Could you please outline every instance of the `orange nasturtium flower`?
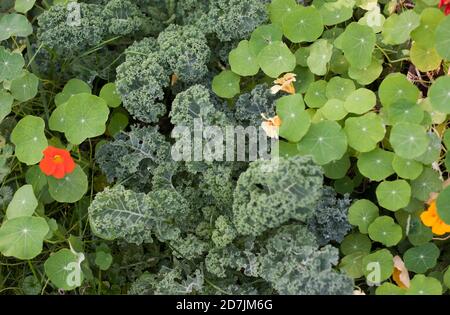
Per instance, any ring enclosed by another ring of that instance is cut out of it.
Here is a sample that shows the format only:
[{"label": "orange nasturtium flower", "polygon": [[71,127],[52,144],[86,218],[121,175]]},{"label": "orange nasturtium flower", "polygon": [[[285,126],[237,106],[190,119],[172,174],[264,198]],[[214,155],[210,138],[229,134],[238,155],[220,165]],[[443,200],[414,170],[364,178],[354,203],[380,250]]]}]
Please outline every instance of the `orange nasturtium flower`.
[{"label": "orange nasturtium flower", "polygon": [[271,118],[267,118],[264,114],[261,114],[264,120],[261,125],[261,128],[264,130],[268,137],[276,139],[278,139],[278,132],[279,128],[281,125],[281,120],[278,115]]},{"label": "orange nasturtium flower", "polygon": [[433,200],[429,205],[428,209],[421,214],[420,217],[424,225],[432,228],[432,232],[437,235],[442,235],[450,232],[450,225],[446,224],[439,216],[437,212],[436,201],[437,200]]},{"label": "orange nasturtium flower", "polygon": [[287,73],[282,77],[281,77],[274,81],[275,85],[271,88],[271,93],[274,94],[278,93],[279,91],[283,91],[290,94],[294,94],[296,93],[295,88],[293,82],[297,81],[296,80],[296,74],[292,73]]},{"label": "orange nasturtium flower", "polygon": [[52,146],[48,146],[43,152],[44,156],[39,165],[40,168],[43,173],[48,176],[52,176],[58,179],[62,179],[67,174],[71,174],[74,170],[76,165],[72,158],[67,150],[56,148]]}]

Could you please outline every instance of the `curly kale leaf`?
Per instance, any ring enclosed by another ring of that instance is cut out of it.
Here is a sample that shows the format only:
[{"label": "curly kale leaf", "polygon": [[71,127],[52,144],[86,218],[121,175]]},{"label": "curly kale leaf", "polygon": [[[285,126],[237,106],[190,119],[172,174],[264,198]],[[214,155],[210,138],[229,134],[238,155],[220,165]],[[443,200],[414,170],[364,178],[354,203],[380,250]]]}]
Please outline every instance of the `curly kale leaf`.
[{"label": "curly kale leaf", "polygon": [[160,102],[164,100],[164,88],[169,86],[169,82],[170,72],[165,65],[160,53],[156,50],[158,49],[156,41],[150,38],[147,38],[139,42],[132,45],[125,51],[126,61],[117,67],[117,79],[116,81],[117,89],[122,98],[124,106],[132,116],[141,121],[150,123],[158,121],[160,117],[164,115],[166,111],[165,105]]},{"label": "curly kale leaf", "polygon": [[261,114],[265,114],[267,117],[271,117],[275,116],[275,97],[270,91],[267,84],[259,84],[249,93],[242,94],[236,102],[235,109],[235,114],[236,120],[240,122],[245,125],[257,126],[261,126],[262,119]]},{"label": "curly kale leaf", "polygon": [[219,216],[215,223],[215,229],[212,234],[211,238],[217,248],[222,248],[228,245],[235,239],[237,235],[236,231],[234,227],[228,218],[224,216]]},{"label": "curly kale leaf", "polygon": [[210,51],[205,36],[201,30],[193,26],[187,26],[171,25],[160,33],[157,40],[160,47],[162,57],[169,66],[172,72],[182,81],[190,83],[196,82],[203,78],[208,72],[207,64],[210,56]]},{"label": "curly kale leaf", "polygon": [[256,27],[265,22],[268,18],[265,5],[269,1],[253,0],[242,1],[240,0],[212,0],[210,3],[210,10],[208,13],[208,24],[206,28],[210,28],[216,35],[220,41],[230,41],[236,39],[240,39],[247,38]]},{"label": "curly kale leaf", "polygon": [[316,235],[320,245],[324,245],[332,241],[336,241],[340,243],[352,227],[348,221],[348,210],[352,200],[346,195],[342,198],[338,198],[336,193],[332,187],[324,186],[323,193],[315,208],[314,215],[308,222],[309,229]]},{"label": "curly kale leaf", "polygon": [[182,258],[190,260],[201,257],[203,253],[207,252],[209,248],[209,244],[207,242],[203,241],[193,234],[190,233],[186,236],[180,237],[178,240],[170,241],[170,245],[173,249],[173,255],[178,258]]},{"label": "curly kale leaf", "polygon": [[147,195],[143,193],[139,193],[126,189],[119,185],[111,188],[107,188],[102,192],[98,193],[88,209],[90,222],[92,229],[97,236],[110,240],[119,239],[123,239],[130,243],[140,244],[144,242],[149,243],[153,241],[153,234],[161,241],[174,240],[179,237],[180,231],[178,227],[182,225],[189,212],[186,200],[174,190],[160,190],[151,192]]},{"label": "curly kale leaf", "polygon": [[147,21],[144,14],[140,10],[138,6],[131,1],[127,0],[111,0],[105,5],[103,13],[105,20],[108,24],[108,32],[113,35],[127,35],[132,34],[138,32],[142,32]]},{"label": "curly kale leaf", "polygon": [[323,179],[322,169],[313,163],[310,157],[297,156],[289,158],[282,158],[271,160],[259,160],[251,163],[247,171],[240,176],[234,192],[233,215],[233,221],[239,234],[256,236],[271,228],[275,228],[292,219],[305,222],[312,216],[315,205],[321,195]]},{"label": "curly kale leaf", "polygon": [[122,133],[118,134],[115,139],[101,146],[97,151],[95,157],[103,173],[106,175],[109,182],[117,181],[124,182],[126,186],[131,186],[143,189],[151,182],[151,174],[164,170],[167,163],[170,163],[170,145],[160,133],[153,127],[146,127],[144,128],[132,128],[130,132]]},{"label": "curly kale leaf", "polygon": [[333,267],[338,263],[339,255],[338,249],[328,245],[319,250],[314,243],[314,236],[309,232],[305,226],[297,225],[293,225],[284,227],[275,235],[267,241],[264,252],[258,257],[259,261],[259,273],[261,277],[272,284],[279,294],[296,295],[321,295],[352,294],[353,290],[353,281],[345,275],[334,270]]},{"label": "curly kale leaf", "polygon": [[98,44],[104,39],[107,34],[107,29],[105,26],[105,20],[103,14],[103,10],[102,5],[79,3],[80,13],[81,20],[77,21],[73,21],[73,23],[80,23],[75,26],[71,24],[72,19],[69,11],[67,5],[54,5],[38,17],[38,38],[45,46],[54,50],[61,55],[72,55],[83,51]]}]

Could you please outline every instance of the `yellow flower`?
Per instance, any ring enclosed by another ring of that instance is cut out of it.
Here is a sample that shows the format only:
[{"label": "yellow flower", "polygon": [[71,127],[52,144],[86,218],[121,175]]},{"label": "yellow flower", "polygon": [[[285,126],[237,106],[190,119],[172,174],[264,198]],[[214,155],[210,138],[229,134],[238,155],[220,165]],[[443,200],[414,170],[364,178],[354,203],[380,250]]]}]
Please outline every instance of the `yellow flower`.
[{"label": "yellow flower", "polygon": [[292,73],[286,73],[285,75],[281,77],[274,81],[275,85],[271,88],[271,93],[274,94],[278,93],[279,91],[283,91],[290,94],[294,94],[296,93],[295,88],[293,82],[297,81],[296,80],[296,74]]},{"label": "yellow flower", "polygon": [[423,212],[420,216],[421,219],[424,225],[432,228],[432,232],[437,235],[442,235],[450,232],[450,225],[446,224],[439,216],[437,212],[436,202],[434,199],[430,204],[427,210]]}]

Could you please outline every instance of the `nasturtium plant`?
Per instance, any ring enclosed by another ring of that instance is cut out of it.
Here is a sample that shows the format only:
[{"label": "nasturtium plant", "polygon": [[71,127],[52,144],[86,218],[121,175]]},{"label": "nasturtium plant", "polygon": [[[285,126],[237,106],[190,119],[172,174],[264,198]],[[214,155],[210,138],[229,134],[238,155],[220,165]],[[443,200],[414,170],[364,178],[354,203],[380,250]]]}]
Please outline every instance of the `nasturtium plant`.
[{"label": "nasturtium plant", "polygon": [[374,241],[380,242],[387,247],[391,247],[398,244],[402,238],[402,230],[401,226],[395,223],[393,218],[389,216],[380,216],[375,219],[368,227],[368,231],[370,238]]},{"label": "nasturtium plant", "polygon": [[322,33],[324,29],[323,20],[321,15],[319,11],[314,7],[307,7],[297,6],[293,9],[283,17],[282,26],[284,35],[291,41],[295,43],[306,42],[311,42],[319,38]]},{"label": "nasturtium plant", "polygon": [[294,70],[296,64],[296,60],[294,55],[289,49],[286,44],[280,41],[276,41],[269,44],[261,50],[257,57],[259,65],[264,73],[273,78],[277,78],[280,74]]},{"label": "nasturtium plant", "polygon": [[412,103],[416,103],[419,97],[420,92],[418,88],[409,81],[406,76],[400,73],[392,73],[385,78],[380,85],[378,93],[381,102],[384,107],[388,107],[392,104],[396,102],[401,100],[408,101]]},{"label": "nasturtium plant", "polygon": [[19,101],[24,102],[33,99],[37,94],[38,90],[39,80],[37,76],[25,70],[22,75],[13,79],[10,84],[10,90],[15,99]]},{"label": "nasturtium plant", "polygon": [[38,163],[43,156],[43,150],[48,146],[48,142],[44,132],[45,126],[45,121],[41,118],[29,115],[21,119],[15,127],[11,134],[11,141],[15,146],[15,153],[19,161],[31,165]]},{"label": "nasturtium plant", "polygon": [[347,26],[345,30],[342,35],[341,42],[342,49],[346,58],[352,67],[361,69],[367,67],[371,64],[372,60],[372,55],[375,47],[376,39],[375,33],[373,31],[370,27],[353,22]]},{"label": "nasturtium plant", "polygon": [[[378,284],[383,281],[389,278],[392,274],[394,265],[393,261],[393,257],[389,250],[385,249],[380,249],[364,257],[362,262],[364,275],[370,277],[366,279],[369,283]],[[373,271],[376,270],[376,272]],[[372,277],[369,276],[372,275]]]},{"label": "nasturtium plant", "polygon": [[359,171],[363,175],[371,180],[376,181],[380,181],[395,173],[392,165],[395,154],[389,151],[384,150],[379,148],[377,148],[372,151],[360,154],[358,158],[357,165]]},{"label": "nasturtium plant", "polygon": [[437,262],[440,252],[438,248],[435,244],[431,243],[427,243],[409,249],[405,252],[403,258],[405,262],[405,265],[410,271],[418,273],[424,273],[435,266]]},{"label": "nasturtium plant", "polygon": [[290,141],[295,142],[300,141],[307,132],[309,128],[311,123],[311,119],[308,113],[304,109],[304,103],[301,95],[295,94],[296,95],[285,96],[277,100],[277,113],[283,123],[280,128],[279,135]]},{"label": "nasturtium plant", "polygon": [[240,76],[228,70],[222,71],[222,73],[215,77],[212,83],[212,89],[218,96],[226,98],[232,98],[240,92]]},{"label": "nasturtium plant", "polygon": [[24,185],[17,190],[14,195],[8,206],[6,213],[6,218],[11,219],[18,217],[31,216],[34,212],[38,205],[38,201],[34,194],[32,185]]},{"label": "nasturtium plant", "polygon": [[[67,82],[62,91],[55,96],[55,102],[56,106],[59,106],[67,102],[70,98],[72,96],[83,93],[91,93],[91,88],[87,83],[82,80],[78,79],[72,79]],[[107,92],[111,85],[108,85],[103,93]],[[100,96],[103,98],[107,101],[104,97]]]},{"label": "nasturtium plant", "polygon": [[426,129],[422,126],[417,124],[407,123],[402,122],[394,125],[391,131],[389,140],[393,148],[395,153],[399,156],[405,158],[416,158],[420,156],[425,153],[427,149],[430,142],[430,139],[426,133]]},{"label": "nasturtium plant", "polygon": [[251,76],[257,74],[260,68],[257,60],[256,56],[250,47],[249,41],[244,40],[239,43],[238,47],[230,52],[229,56],[229,60],[231,68],[233,72],[242,76]]},{"label": "nasturtium plant", "polygon": [[64,248],[53,254],[48,258],[44,264],[45,272],[51,282],[59,288],[65,290],[72,290],[81,285],[83,281],[84,275],[80,265],[85,256],[81,253],[77,253],[71,250]]},{"label": "nasturtium plant", "polygon": [[364,115],[359,117],[351,117],[346,120],[344,129],[347,135],[348,141],[349,146],[360,152],[368,152],[374,150],[379,142],[383,140],[386,132],[385,127],[381,118],[374,113],[368,113]]},{"label": "nasturtium plant", "polygon": [[0,17],[0,29],[2,29],[2,33],[0,36],[0,41],[5,40],[13,36],[24,37],[31,35],[33,31],[31,23],[27,19],[25,15],[14,13],[5,14]]},{"label": "nasturtium plant", "polygon": [[396,211],[407,206],[409,203],[411,196],[411,188],[407,181],[403,180],[396,180],[392,181],[384,181],[379,184],[376,189],[376,194],[379,204],[387,210]]},{"label": "nasturtium plant", "polygon": [[375,204],[369,200],[365,199],[360,199],[353,203],[349,210],[348,217],[349,223],[353,225],[358,226],[360,232],[364,234],[368,234],[368,229],[370,225],[379,215],[379,209],[376,204]]},{"label": "nasturtium plant", "polygon": [[88,187],[88,180],[86,175],[80,166],[76,166],[74,171],[61,179],[57,179],[53,177],[48,177],[48,187],[50,196],[59,202],[68,203],[73,203],[80,200],[84,195],[87,191]]},{"label": "nasturtium plant", "polygon": [[5,47],[0,46],[0,81],[8,80],[12,80],[18,77],[22,74],[22,70],[25,64],[23,57],[20,53],[11,52],[4,48]]}]

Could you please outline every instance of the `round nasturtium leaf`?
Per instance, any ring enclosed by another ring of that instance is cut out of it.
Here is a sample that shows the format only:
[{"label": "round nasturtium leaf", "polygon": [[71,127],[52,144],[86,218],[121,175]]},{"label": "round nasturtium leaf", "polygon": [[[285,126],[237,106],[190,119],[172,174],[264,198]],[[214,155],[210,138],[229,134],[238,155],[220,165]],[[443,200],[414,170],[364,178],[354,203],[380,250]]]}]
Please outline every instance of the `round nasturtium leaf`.
[{"label": "round nasturtium leaf", "polygon": [[344,106],[344,102],[341,100],[332,98],[327,101],[324,106],[319,109],[323,117],[324,117],[328,120],[337,121],[342,120],[349,113],[345,110]]},{"label": "round nasturtium leaf", "polygon": [[377,295],[404,295],[406,292],[406,290],[402,288],[401,288],[394,284],[389,282],[384,282],[384,283],[377,287],[375,293]]},{"label": "round nasturtium leaf", "polygon": [[379,10],[371,8],[367,8],[368,11],[367,11],[363,17],[359,19],[358,23],[364,25],[371,27],[374,33],[379,33],[382,31],[384,23],[386,19],[383,14]]},{"label": "round nasturtium leaf", "polygon": [[436,49],[439,55],[443,58],[447,60],[450,60],[450,16],[446,16],[439,24],[436,29],[435,34],[435,41]]},{"label": "round nasturtium leaf", "polygon": [[428,200],[430,196],[430,193],[435,192],[439,192],[442,187],[442,182],[438,173],[430,167],[428,167],[423,169],[423,171],[420,176],[415,179],[411,181],[412,195],[415,198],[419,200],[424,201]]},{"label": "round nasturtium leaf", "polygon": [[420,93],[419,89],[408,80],[404,74],[398,73],[392,73],[387,76],[380,85],[379,90],[379,94],[380,100],[383,106],[387,107],[392,104],[402,99],[411,103],[416,103],[419,97]]},{"label": "round nasturtium leaf", "polygon": [[414,159],[426,165],[430,165],[435,162],[439,160],[441,151],[442,150],[441,139],[434,133],[429,133],[428,136],[430,140],[429,144],[425,153]]},{"label": "round nasturtium leaf", "polygon": [[339,179],[335,181],[333,186],[337,193],[344,195],[345,194],[349,194],[353,192],[355,188],[356,185],[354,180],[348,176],[346,176],[344,177]]},{"label": "round nasturtium leaf", "polygon": [[324,106],[328,99],[326,95],[327,83],[325,80],[319,80],[312,83],[311,83],[306,92],[305,97],[305,101],[309,108],[319,108],[323,106]]},{"label": "round nasturtium leaf", "polygon": [[374,241],[380,242],[387,247],[395,246],[399,243],[402,238],[402,230],[401,226],[395,223],[392,217],[386,216],[380,216],[375,219],[369,226],[368,231],[370,238]]},{"label": "round nasturtium leaf", "polygon": [[0,21],[0,30],[3,30],[0,34],[0,41],[5,40],[13,36],[25,37],[32,34],[33,30],[32,25],[24,15],[14,13],[4,14],[6,15],[1,16]]},{"label": "round nasturtium leaf", "polygon": [[381,249],[372,253],[368,255],[363,258],[363,271],[367,281],[370,283],[378,284],[387,279],[393,274],[394,266],[393,257],[389,250],[385,249]]},{"label": "round nasturtium leaf", "polygon": [[435,244],[430,242],[425,244],[408,249],[404,254],[403,259],[405,263],[406,268],[411,271],[417,273],[424,273],[435,266],[440,255],[440,251]]},{"label": "round nasturtium leaf", "polygon": [[285,17],[287,14],[295,10],[298,6],[297,2],[294,0],[273,0],[268,6],[268,10],[271,22],[275,24],[282,25]]},{"label": "round nasturtium leaf", "polygon": [[79,165],[77,165],[72,173],[68,174],[62,179],[57,179],[53,177],[48,177],[49,192],[52,198],[59,202],[64,203],[73,203],[80,200],[84,196],[87,191],[88,187],[88,181],[86,175]]},{"label": "round nasturtium leaf", "polygon": [[14,100],[14,99],[9,93],[4,90],[0,89],[0,122],[8,115],[10,114]]},{"label": "round nasturtium leaf", "polygon": [[229,54],[229,61],[232,71],[237,74],[241,76],[252,76],[257,74],[259,70],[259,66],[258,62],[257,57],[250,48],[248,40],[243,40],[238,44],[237,48],[233,49]]},{"label": "round nasturtium leaf", "polygon": [[302,94],[306,92],[310,85],[311,84],[313,83],[315,79],[315,75],[306,67],[297,66],[292,73],[296,74],[296,81],[293,83],[295,88],[296,93]]},{"label": "round nasturtium leaf", "polygon": [[364,88],[359,88],[351,93],[346,99],[344,105],[345,109],[350,113],[363,114],[371,110],[376,104],[376,97],[375,93],[368,89]]},{"label": "round nasturtium leaf", "polygon": [[432,107],[436,110],[442,113],[450,114],[450,76],[441,76],[432,84],[429,90],[429,97]]},{"label": "round nasturtium leaf", "polygon": [[412,10],[404,10],[400,15],[394,14],[390,15],[386,20],[383,26],[382,34],[384,43],[392,45],[398,45],[403,43],[407,41],[410,37],[410,33],[420,25],[420,16]]},{"label": "round nasturtium leaf", "polygon": [[446,224],[450,224],[450,186],[448,186],[440,193],[437,199],[436,205],[437,207],[437,211],[439,216]]},{"label": "round nasturtium leaf", "polygon": [[447,269],[445,273],[444,272],[443,281],[444,283],[447,288],[450,288],[450,267],[448,268]]},{"label": "round nasturtium leaf", "polygon": [[232,98],[236,95],[240,93],[240,76],[229,70],[225,70],[216,76],[215,76],[212,82],[212,89],[217,96],[224,98]]},{"label": "round nasturtium leaf", "polygon": [[67,106],[67,102],[62,104],[55,108],[51,115],[49,119],[49,128],[52,130],[61,132],[65,132],[66,124],[66,117],[65,110]]},{"label": "round nasturtium leaf", "polygon": [[65,119],[66,125],[64,130],[67,140],[73,144],[80,144],[88,138],[91,138],[102,135],[106,129],[106,123],[108,119],[109,111],[107,104],[102,98],[87,93],[83,93],[72,96],[68,101],[64,111],[65,113]]},{"label": "round nasturtium leaf", "polygon": [[38,205],[38,202],[34,194],[32,185],[24,185],[17,190],[14,195],[13,198],[9,204],[6,211],[6,216],[8,220],[18,217],[31,216],[34,212]]},{"label": "round nasturtium leaf", "polygon": [[0,252],[7,257],[14,257],[20,259],[32,259],[41,253],[43,245],[43,241],[49,230],[48,224],[44,218],[28,216],[26,217],[19,217],[8,220],[1,225],[0,230]]},{"label": "round nasturtium leaf", "polygon": [[32,165],[37,163],[43,158],[43,150],[48,146],[48,142],[45,136],[44,130],[45,128],[45,123],[43,119],[38,117],[28,115],[21,119],[15,127],[11,135],[11,141],[15,146],[15,154],[19,161],[27,164],[28,165]]},{"label": "round nasturtium leaf", "polygon": [[312,155],[314,162],[320,165],[328,164],[332,161],[341,159],[347,150],[347,139],[345,133],[339,124],[333,121],[322,121],[317,123],[312,124],[308,132],[299,143],[298,147],[300,152]]},{"label": "round nasturtium leaf", "polygon": [[362,252],[366,254],[369,254],[372,246],[372,243],[367,235],[362,234],[357,232],[348,235],[344,237],[343,241],[341,243],[340,249],[344,255],[348,255],[352,254],[356,252]]},{"label": "round nasturtium leaf", "polygon": [[374,181],[380,181],[394,174],[394,170],[392,166],[392,162],[395,155],[391,152],[378,148],[377,148],[372,151],[360,154],[358,158],[357,166],[362,175]]},{"label": "round nasturtium leaf", "polygon": [[342,49],[346,58],[350,64],[354,67],[361,69],[367,67],[371,64],[372,60],[372,55],[375,47],[376,39],[375,33],[373,31],[370,27],[353,22],[346,27],[341,39]]},{"label": "round nasturtium leaf", "polygon": [[324,28],[322,17],[318,10],[314,7],[310,6],[308,7],[298,6],[286,15],[283,20],[283,32],[286,37],[292,42],[296,43],[305,42],[312,42],[319,38],[323,32]]},{"label": "round nasturtium leaf", "polygon": [[102,99],[104,99],[109,107],[114,108],[119,107],[122,102],[120,95],[117,91],[115,83],[106,83],[102,88],[99,95]]},{"label": "round nasturtium leaf", "polygon": [[396,154],[403,158],[410,159],[416,158],[425,153],[427,149],[430,142],[430,138],[428,136],[424,127],[416,124],[406,123],[398,123],[392,128],[389,140]]},{"label": "round nasturtium leaf", "polygon": [[0,45],[0,82],[6,80],[12,80],[22,75],[22,70],[25,64],[23,57],[20,53],[10,52]]},{"label": "round nasturtium leaf", "polygon": [[309,56],[310,52],[310,48],[308,47],[299,47],[294,54],[295,55],[297,64],[303,67],[307,67],[307,60]]},{"label": "round nasturtium leaf", "polygon": [[109,135],[114,136],[118,133],[123,130],[128,126],[129,122],[129,118],[126,111],[122,110],[118,109],[120,110],[114,110],[112,114],[107,127],[107,131]]},{"label": "round nasturtium leaf", "polygon": [[433,237],[433,234],[431,228],[427,227],[422,223],[420,218],[417,216],[411,215],[411,217],[409,227],[408,239],[411,244],[415,246],[417,246],[422,245],[431,241]]},{"label": "round nasturtium leaf", "polygon": [[379,205],[388,210],[396,211],[407,206],[409,203],[411,196],[411,188],[409,184],[404,180],[396,180],[392,181],[385,181],[379,184],[376,190],[376,194]]},{"label": "round nasturtium leaf", "polygon": [[252,33],[249,42],[249,47],[252,52],[254,56],[257,56],[262,49],[268,45],[275,41],[281,41],[283,34],[281,29],[278,25],[274,24],[269,24],[267,25],[262,25],[257,27]]},{"label": "round nasturtium leaf", "polygon": [[329,163],[325,165],[323,165],[324,173],[327,178],[334,179],[339,179],[344,177],[349,169],[351,165],[349,156],[346,153],[341,159],[332,161]]},{"label": "round nasturtium leaf", "polygon": [[293,71],[296,65],[296,59],[294,55],[286,45],[286,44],[280,41],[275,41],[277,42],[273,42],[262,49],[258,56],[258,61],[260,66],[264,73],[270,77],[275,78],[279,77],[283,73]]},{"label": "round nasturtium leaf", "polygon": [[399,157],[401,156],[395,155],[392,164],[392,166],[396,174],[400,177],[406,179],[416,179],[421,174],[423,169],[423,165],[421,163],[414,160],[406,159]]},{"label": "round nasturtium leaf", "polygon": [[111,265],[113,260],[113,256],[110,253],[102,251],[97,251],[96,253],[95,260],[95,264],[102,270],[107,270],[109,269]]},{"label": "round nasturtium leaf", "polygon": [[319,39],[313,43],[310,47],[310,53],[307,59],[307,64],[312,73],[321,76],[325,75],[328,71],[327,66],[332,57],[333,51],[333,45],[329,43],[324,39]]},{"label": "round nasturtium leaf", "polygon": [[425,9],[421,12],[420,19],[420,25],[415,30],[411,32],[411,37],[414,41],[418,42],[422,45],[433,47],[435,46],[435,40],[434,36],[430,36],[430,34],[434,34],[437,27],[442,20],[445,16],[443,12],[439,9],[434,7],[430,7]]},{"label": "round nasturtium leaf", "polygon": [[349,209],[348,216],[349,223],[353,225],[358,226],[360,232],[367,235],[369,226],[379,215],[379,209],[375,204],[370,201],[365,199],[355,201]]},{"label": "round nasturtium leaf", "polygon": [[376,114],[371,112],[359,117],[353,117],[346,119],[344,129],[347,135],[348,141],[349,146],[360,152],[368,152],[374,150],[379,142],[383,140],[386,131],[382,119]]},{"label": "round nasturtium leaf", "polygon": [[25,13],[31,9],[34,5],[36,1],[37,0],[15,0],[15,7],[14,7],[16,12]]},{"label": "round nasturtium leaf", "polygon": [[330,99],[334,98],[339,99],[343,101],[345,101],[349,95],[351,95],[355,90],[355,85],[353,81],[352,80],[339,77],[335,77],[331,78],[326,87],[326,95],[328,99]]},{"label": "round nasturtium leaf", "polygon": [[343,75],[347,73],[349,68],[349,64],[344,55],[341,51],[335,48],[333,50],[333,54],[331,58],[330,65],[330,70],[335,73],[338,74]]},{"label": "round nasturtium leaf", "polygon": [[414,102],[410,102],[403,99],[392,103],[389,107],[385,108],[389,124],[394,125],[398,123],[405,122],[415,124],[420,124],[424,117],[424,112],[420,106]]},{"label": "round nasturtium leaf", "polygon": [[348,255],[342,258],[338,266],[340,270],[345,272],[348,276],[355,279],[363,276],[362,264],[362,260],[366,253],[362,252],[355,252],[353,253]]},{"label": "round nasturtium leaf", "polygon": [[344,0],[339,0],[332,2],[326,2],[319,7],[319,11],[322,16],[324,25],[330,26],[338,24],[348,20],[353,16],[353,5],[346,5]]},{"label": "round nasturtium leaf", "polygon": [[406,291],[406,295],[441,295],[443,289],[440,281],[435,278],[431,277],[427,277],[421,274],[416,274],[410,282],[410,287]]},{"label": "round nasturtium leaf", "polygon": [[68,81],[64,87],[62,92],[58,93],[55,97],[55,102],[56,106],[59,106],[67,102],[70,98],[72,96],[83,93],[87,93],[90,94],[91,92],[91,87],[85,82],[79,79],[72,79]]},{"label": "round nasturtium leaf", "polygon": [[373,57],[369,66],[360,69],[356,67],[350,66],[348,69],[348,73],[349,77],[356,81],[361,85],[368,85],[374,82],[381,74],[383,70],[383,65],[382,67],[383,62]]},{"label": "round nasturtium leaf", "polygon": [[411,61],[415,65],[417,69],[423,72],[431,71],[437,69],[440,65],[442,61],[441,56],[437,52],[434,46],[428,46],[427,44],[423,44],[418,42],[414,42],[411,47],[410,54]]},{"label": "round nasturtium leaf", "polygon": [[71,290],[81,285],[84,275],[81,269],[80,263],[80,259],[79,255],[84,255],[82,254],[77,254],[68,249],[64,248],[55,253],[52,253],[49,258],[45,261],[44,265],[45,273],[50,280],[54,285],[60,289],[67,290]]},{"label": "round nasturtium leaf", "polygon": [[276,105],[277,113],[281,120],[281,125],[279,131],[279,135],[284,138],[292,142],[296,142],[300,141],[307,132],[309,128],[311,123],[311,119],[309,114],[304,110],[304,103],[301,94],[296,94],[294,95],[285,96],[277,100]]},{"label": "round nasturtium leaf", "polygon": [[30,184],[33,188],[33,190],[38,196],[42,190],[47,184],[47,178],[45,174],[41,171],[38,165],[32,165],[26,172],[25,179],[27,184]]},{"label": "round nasturtium leaf", "polygon": [[24,102],[30,100],[36,96],[38,91],[39,80],[37,76],[25,70],[22,76],[18,77],[11,81],[10,90],[15,99],[19,101]]}]

